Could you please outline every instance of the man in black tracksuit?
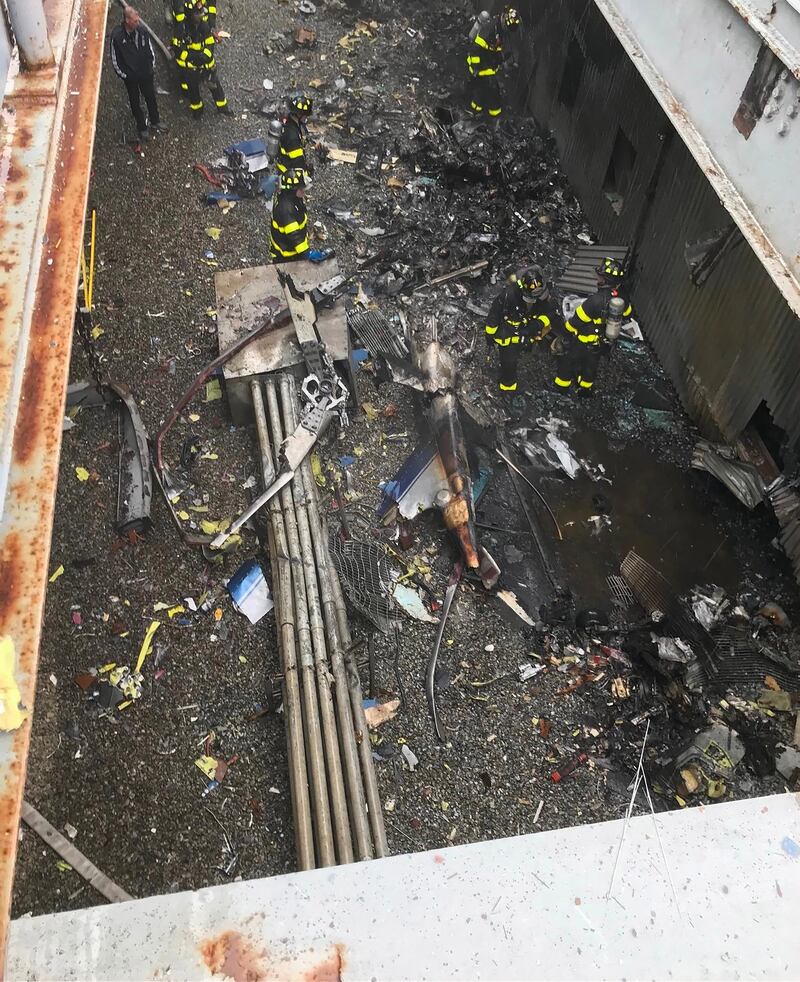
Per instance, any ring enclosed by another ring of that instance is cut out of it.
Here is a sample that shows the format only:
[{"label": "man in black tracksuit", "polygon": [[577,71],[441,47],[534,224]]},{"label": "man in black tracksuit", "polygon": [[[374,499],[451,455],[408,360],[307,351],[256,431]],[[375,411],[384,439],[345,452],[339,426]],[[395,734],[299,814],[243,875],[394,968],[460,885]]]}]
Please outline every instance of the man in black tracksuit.
[{"label": "man in black tracksuit", "polygon": [[306,121],[312,110],[312,99],[302,95],[295,95],[290,102],[290,111],[284,122],[281,134],[278,154],[276,158],[276,167],[281,175],[293,169],[303,170],[308,176],[313,176],[313,167],[308,160],[306,152],[306,147],[308,140],[308,130]]},{"label": "man in black tracksuit", "polygon": [[147,108],[150,130],[157,132],[162,132],[154,85],[154,72],[155,56],[150,37],[141,25],[139,14],[134,8],[128,6],[123,9],[123,22],[112,31],[110,42],[110,55],[114,72],[124,81],[128,94],[131,110],[135,120],[139,139],[146,140],[148,136],[148,126],[141,106],[140,95],[144,97]]},{"label": "man in black tracksuit", "polygon": [[596,268],[598,276],[598,291],[582,301],[564,325],[564,331],[561,338],[565,349],[560,357],[554,384],[558,391],[567,392],[577,383],[578,393],[582,396],[592,395],[600,358],[605,344],[605,328],[610,298],[622,296],[627,302],[622,316],[626,321],[632,317],[632,307],[627,297],[624,285],[625,270],[620,262],[612,258],[604,258]]},{"label": "man in black tracksuit", "polygon": [[517,272],[494,300],[487,316],[485,331],[487,343],[490,347],[496,347],[499,353],[498,386],[500,393],[505,396],[512,396],[517,392],[519,360],[522,352],[543,339],[552,330],[558,331],[563,328],[563,323],[545,285],[542,271],[537,265]]},{"label": "man in black tracksuit", "polygon": [[309,250],[307,210],[303,199],[306,185],[306,175],[302,169],[293,169],[281,174],[279,181],[279,189],[273,200],[270,254],[271,261],[275,263],[284,263],[307,258]]}]

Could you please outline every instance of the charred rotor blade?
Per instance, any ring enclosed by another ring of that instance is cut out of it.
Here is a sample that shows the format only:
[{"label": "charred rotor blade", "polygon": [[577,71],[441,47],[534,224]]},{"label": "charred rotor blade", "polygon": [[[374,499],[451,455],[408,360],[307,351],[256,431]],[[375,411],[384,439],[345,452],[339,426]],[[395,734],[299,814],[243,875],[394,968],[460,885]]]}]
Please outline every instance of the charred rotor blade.
[{"label": "charred rotor blade", "polygon": [[438,740],[443,743],[445,742],[439,723],[435,697],[434,681],[439,652],[446,624],[454,597],[460,581],[463,569],[463,564],[460,560],[454,567],[449,581],[441,614],[439,628],[433,650],[427,664],[426,677],[426,692],[435,732]]}]

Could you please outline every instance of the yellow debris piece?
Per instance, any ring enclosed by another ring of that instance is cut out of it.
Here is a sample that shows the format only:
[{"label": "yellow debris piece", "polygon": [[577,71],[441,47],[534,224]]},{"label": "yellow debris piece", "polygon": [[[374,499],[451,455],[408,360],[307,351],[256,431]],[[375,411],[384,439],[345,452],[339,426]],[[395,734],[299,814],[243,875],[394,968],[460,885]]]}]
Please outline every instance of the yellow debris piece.
[{"label": "yellow debris piece", "polygon": [[231,518],[225,518],[217,521],[209,520],[205,519],[200,521],[200,526],[203,532],[208,535],[213,535],[227,530],[231,523]]},{"label": "yellow debris piece", "polygon": [[146,633],[136,662],[135,673],[140,674],[144,661],[150,652],[152,645],[152,640],[155,633],[161,625],[161,621],[153,620],[150,624]]},{"label": "yellow debris piece", "polygon": [[218,760],[208,755],[203,755],[195,760],[195,764],[209,780],[214,780],[218,763]]},{"label": "yellow debris piece", "polygon": [[18,729],[29,715],[28,711],[20,710],[21,695],[15,675],[16,661],[16,655],[13,641],[8,636],[0,637],[0,729],[7,731]]}]

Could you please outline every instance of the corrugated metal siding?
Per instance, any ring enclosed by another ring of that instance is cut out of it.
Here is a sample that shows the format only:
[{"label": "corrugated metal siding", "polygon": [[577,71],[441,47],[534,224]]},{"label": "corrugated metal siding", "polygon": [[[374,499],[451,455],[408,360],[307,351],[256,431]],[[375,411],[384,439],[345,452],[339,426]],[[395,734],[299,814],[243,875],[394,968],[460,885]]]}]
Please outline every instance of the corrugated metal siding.
[{"label": "corrugated metal siding", "polygon": [[[704,238],[730,221],[716,195],[592,0],[525,0],[519,4],[526,25],[522,42],[529,63],[523,65],[523,78],[529,78],[528,107],[554,133],[565,170],[596,234],[607,241],[636,241],[637,269],[633,295],[644,330],[688,409],[706,432],[736,438],[763,400],[794,448],[800,447],[800,324],[748,245],[742,241],[722,257],[702,287],[692,285],[684,257],[685,243]],[[620,215],[616,215],[602,189],[618,127],[623,131],[637,152],[632,184]],[[568,49],[574,36],[586,55],[575,107],[568,108],[558,100]]]}]

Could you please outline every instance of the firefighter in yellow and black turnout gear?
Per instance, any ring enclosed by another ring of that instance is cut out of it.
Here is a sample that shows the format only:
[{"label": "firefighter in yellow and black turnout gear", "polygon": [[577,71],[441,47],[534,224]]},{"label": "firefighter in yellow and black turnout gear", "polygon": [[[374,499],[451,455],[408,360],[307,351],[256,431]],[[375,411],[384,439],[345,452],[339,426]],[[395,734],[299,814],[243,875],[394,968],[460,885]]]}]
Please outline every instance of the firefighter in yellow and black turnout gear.
[{"label": "firefighter in yellow and black turnout gear", "polygon": [[477,19],[470,36],[470,46],[467,58],[467,65],[469,76],[469,96],[471,110],[479,114],[486,112],[490,117],[497,118],[502,112],[502,99],[498,76],[503,60],[503,40],[505,35],[519,27],[522,21],[516,9],[508,6],[494,19],[483,13]]},{"label": "firefighter in yellow and black turnout gear", "polygon": [[218,112],[225,115],[233,115],[217,72],[215,53],[216,37],[213,27],[216,17],[216,6],[212,5],[214,11],[213,20],[208,6],[201,0],[186,0],[186,16],[183,22],[183,34],[180,40],[180,48],[176,60],[182,83],[185,79],[188,91],[190,112],[194,116],[202,115],[204,107],[200,87],[202,82],[207,82]]},{"label": "firefighter in yellow and black turnout gear", "polygon": [[512,276],[508,284],[494,300],[488,313],[485,328],[487,344],[491,347],[496,347],[499,356],[498,377],[498,389],[503,396],[513,396],[517,393],[519,361],[522,352],[540,341],[552,330],[562,328],[562,322],[550,297],[541,269],[537,266],[531,266],[520,271]]},{"label": "firefighter in yellow and black turnout gear", "polygon": [[312,110],[312,101],[309,97],[302,95],[296,95],[290,99],[290,111],[283,124],[278,151],[276,158],[276,166],[279,173],[285,173],[291,169],[300,169],[310,176],[313,176],[313,167],[307,158],[306,149],[309,136],[306,122]]},{"label": "firefighter in yellow and black turnout gear", "polygon": [[[172,53],[176,66],[182,96],[189,94],[188,69],[179,62],[179,58],[185,46],[184,41],[188,21],[195,6],[194,0],[170,0],[172,31],[170,42]],[[213,0],[206,0],[201,14],[204,36],[211,39],[212,45],[216,40],[216,26],[217,8]]]},{"label": "firefighter in yellow and black turnout gear", "polygon": [[306,187],[306,175],[302,169],[292,169],[280,175],[278,190],[273,200],[271,227],[271,236],[270,259],[276,263],[284,263],[306,258],[309,248],[307,210],[303,199]]},{"label": "firefighter in yellow and black turnout gear", "polygon": [[561,338],[564,349],[558,360],[557,373],[554,380],[555,388],[564,393],[576,387],[580,396],[588,396],[593,393],[600,357],[608,343],[605,339],[605,329],[609,302],[612,297],[622,296],[627,302],[622,317],[627,320],[632,316],[632,308],[624,286],[625,268],[618,260],[608,257],[601,260],[596,269],[598,277],[598,290],[579,304],[575,311],[564,324],[564,332]]}]

